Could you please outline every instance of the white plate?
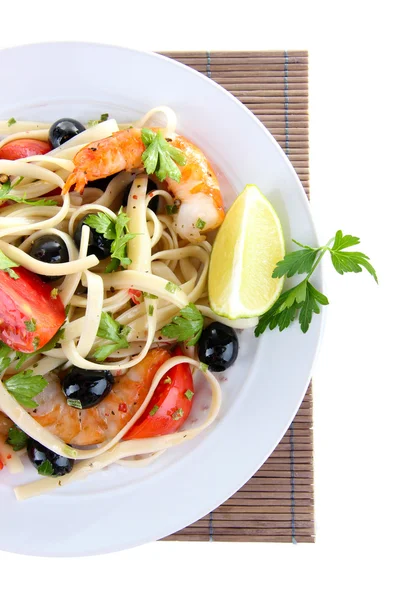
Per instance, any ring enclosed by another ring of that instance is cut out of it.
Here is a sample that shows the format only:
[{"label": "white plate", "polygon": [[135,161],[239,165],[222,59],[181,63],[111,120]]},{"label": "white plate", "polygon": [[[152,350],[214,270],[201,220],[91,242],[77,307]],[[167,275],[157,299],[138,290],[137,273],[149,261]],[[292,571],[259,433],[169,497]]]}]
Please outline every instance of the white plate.
[{"label": "white plate", "polygon": [[[19,480],[2,472],[0,476],[0,501],[1,513],[0,550],[43,556],[79,556],[117,551],[164,537],[192,523],[217,507],[243,485],[271,453],[287,429],[299,407],[307,386],[320,335],[321,317],[315,317],[308,333],[303,335],[296,323],[287,330],[268,332],[257,340],[251,331],[240,335],[241,349],[236,366],[225,373],[227,380],[222,382],[224,399],[221,414],[212,428],[193,441],[169,451],[151,466],[141,470],[131,470],[116,466],[56,493],[17,503],[12,490],[13,482],[33,480],[34,474],[30,468]],[[273,204],[281,217],[287,241],[292,237],[306,243],[317,242],[305,192],[290,163],[270,134],[244,106],[222,88],[197,72],[159,55],[101,45],[77,43],[50,43],[1,50],[2,80],[12,82],[0,99],[0,118],[32,119],[49,122],[65,115],[86,121],[106,112],[120,120],[136,119],[152,107],[163,104],[171,106],[178,114],[178,130],[199,145],[228,180],[221,178],[228,206],[248,182],[257,184]],[[195,398],[199,413],[207,401],[204,388]]]}]

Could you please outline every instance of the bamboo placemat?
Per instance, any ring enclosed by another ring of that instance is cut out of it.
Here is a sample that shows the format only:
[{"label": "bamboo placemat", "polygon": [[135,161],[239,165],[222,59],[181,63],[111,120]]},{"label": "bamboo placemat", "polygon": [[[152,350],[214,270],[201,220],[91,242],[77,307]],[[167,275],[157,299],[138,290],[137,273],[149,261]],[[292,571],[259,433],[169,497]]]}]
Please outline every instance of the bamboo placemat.
[{"label": "bamboo placemat", "polygon": [[[310,387],[293,422],[273,454],[252,478],[233,496],[217,509],[197,522],[164,539],[186,541],[213,541],[314,542],[312,402]],[[223,86],[247,106],[271,132],[291,161],[308,195],[309,189],[308,120],[308,55],[306,51],[264,52],[174,52],[165,54],[199,71]]]}]

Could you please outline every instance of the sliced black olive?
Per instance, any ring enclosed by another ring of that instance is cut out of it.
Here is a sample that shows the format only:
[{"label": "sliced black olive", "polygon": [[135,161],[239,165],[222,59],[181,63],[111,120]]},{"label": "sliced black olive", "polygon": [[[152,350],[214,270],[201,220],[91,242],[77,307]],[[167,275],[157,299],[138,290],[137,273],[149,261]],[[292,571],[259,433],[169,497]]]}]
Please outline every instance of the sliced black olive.
[{"label": "sliced black olive", "polygon": [[29,439],[27,446],[27,452],[30,460],[40,474],[55,477],[63,476],[71,472],[75,461],[73,459],[61,456],[45,447],[34,439]]},{"label": "sliced black olive", "polygon": [[[30,255],[37,260],[51,264],[57,264],[69,262],[69,255],[66,244],[59,236],[51,234],[47,234],[36,239],[33,243],[29,251]],[[44,276],[39,276],[45,281],[54,281],[60,277],[54,276]]]},{"label": "sliced black olive", "polygon": [[198,346],[198,352],[199,360],[207,365],[211,371],[220,372],[225,370],[231,366],[235,361],[238,355],[239,347],[238,339],[235,331],[230,327],[220,323],[216,322],[204,329],[200,338]]},{"label": "sliced black olive", "polygon": [[70,118],[62,118],[53,123],[50,128],[49,133],[49,140],[54,149],[56,148],[85,130],[84,125],[74,119]]},{"label": "sliced black olive", "polygon": [[110,393],[114,381],[114,377],[110,371],[102,370],[85,370],[74,366],[67,374],[63,381],[62,387],[68,403],[75,408],[80,409],[88,409],[98,404]]},{"label": "sliced black olive", "polygon": [[[111,247],[112,241],[105,238],[103,234],[99,233],[94,229],[90,227],[89,243],[88,248],[88,255],[93,254],[100,260],[103,260],[111,255]],[[85,220],[81,220],[74,233],[74,239],[75,243],[78,248],[80,247],[81,239],[82,228]]]}]

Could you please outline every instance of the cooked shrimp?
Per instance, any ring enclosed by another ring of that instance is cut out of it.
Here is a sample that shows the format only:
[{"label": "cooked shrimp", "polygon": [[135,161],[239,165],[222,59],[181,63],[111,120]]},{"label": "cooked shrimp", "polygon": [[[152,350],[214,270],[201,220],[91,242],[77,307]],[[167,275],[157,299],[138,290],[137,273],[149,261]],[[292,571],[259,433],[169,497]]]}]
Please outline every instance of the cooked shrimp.
[{"label": "cooked shrimp", "polygon": [[[167,178],[165,182],[169,191],[181,204],[177,213],[173,218],[175,230],[181,237],[190,241],[201,238],[201,233],[220,227],[225,215],[222,197],[218,180],[208,160],[200,149],[180,135],[176,135],[168,139],[169,143],[183,152],[186,158],[186,164],[179,167],[181,174],[180,182]],[[138,169],[143,167],[141,156],[145,148],[141,138],[141,129],[131,128],[130,129],[113,133],[110,137],[91,143],[77,153],[74,159],[75,168],[73,172],[68,178],[63,189],[64,194],[75,184],[77,191],[81,193],[88,182],[106,177],[124,170]],[[198,219],[200,224],[198,228]]]},{"label": "cooked shrimp", "polygon": [[40,405],[35,409],[28,411],[37,422],[67,443],[79,446],[98,444],[111,439],[123,428],[140,407],[147,394],[155,374],[160,367],[170,356],[166,349],[152,349],[145,358],[136,366],[128,370],[126,374],[116,379],[111,391],[100,404],[92,408],[81,411],[70,406],[66,402],[59,378],[54,374],[47,375],[48,385],[34,400]]}]

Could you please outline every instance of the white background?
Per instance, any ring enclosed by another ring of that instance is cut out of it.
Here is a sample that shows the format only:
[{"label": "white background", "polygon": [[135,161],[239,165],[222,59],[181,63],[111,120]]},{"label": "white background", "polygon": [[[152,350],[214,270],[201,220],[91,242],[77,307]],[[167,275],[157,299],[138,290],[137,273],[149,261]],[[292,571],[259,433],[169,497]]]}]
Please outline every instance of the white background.
[{"label": "white background", "polygon": [[[314,369],[315,415],[315,477],[317,541],[315,545],[157,543],[112,555],[82,559],[39,559],[0,553],[1,598],[11,589],[16,598],[109,598],[113,596],[181,598],[263,598],[323,598],[328,594],[341,598],[396,598],[392,568],[396,568],[397,502],[392,485],[397,477],[397,416],[396,365],[397,311],[395,242],[397,229],[397,48],[391,2],[278,2],[262,3],[262,16],[252,0],[239,3],[203,0],[197,3],[150,0],[143,4],[114,0],[104,8],[97,2],[28,2],[3,0],[0,45],[4,47],[31,42],[69,40],[102,42],[149,50],[220,50],[309,49],[310,61],[311,195],[313,213],[320,240],[325,242],[338,229],[361,237],[363,247],[378,271],[380,286],[376,285],[368,274],[339,276],[327,267],[325,287],[330,303],[323,344]],[[50,74],[73,86],[73,64],[68,72]],[[3,95],[12,82],[0,81]],[[74,519],[72,515],[60,515],[60,519]]]}]

